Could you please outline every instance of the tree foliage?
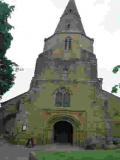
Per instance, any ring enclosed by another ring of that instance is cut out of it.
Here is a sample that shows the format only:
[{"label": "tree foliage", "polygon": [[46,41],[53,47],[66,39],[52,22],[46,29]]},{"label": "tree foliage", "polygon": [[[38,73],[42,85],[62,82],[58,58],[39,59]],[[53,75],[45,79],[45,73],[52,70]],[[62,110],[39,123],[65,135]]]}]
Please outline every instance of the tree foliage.
[{"label": "tree foliage", "polygon": [[[117,93],[119,88],[120,88],[120,83],[112,87],[112,91],[110,92],[114,93]],[[119,71],[120,67],[120,65],[118,65],[114,67],[112,72],[115,73],[117,73]]]},{"label": "tree foliage", "polygon": [[14,71],[14,67],[17,67],[18,65],[10,60],[5,56],[7,49],[10,48],[11,42],[13,39],[13,38],[10,32],[9,31],[13,28],[14,28],[13,26],[9,24],[7,20],[8,20],[8,19],[11,15],[12,11],[14,10],[14,6],[8,6],[10,5],[0,0],[0,96],[2,95],[10,89],[14,83],[15,76]]}]

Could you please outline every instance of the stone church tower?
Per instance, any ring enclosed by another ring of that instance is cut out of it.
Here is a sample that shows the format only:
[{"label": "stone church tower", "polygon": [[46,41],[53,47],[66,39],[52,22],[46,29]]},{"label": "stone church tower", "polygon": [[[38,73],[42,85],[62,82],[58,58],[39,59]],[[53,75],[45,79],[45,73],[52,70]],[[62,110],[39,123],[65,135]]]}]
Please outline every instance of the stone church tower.
[{"label": "stone church tower", "polygon": [[0,112],[0,131],[11,143],[24,144],[26,143],[28,138],[33,137],[37,144],[60,143],[68,143],[80,145],[84,145],[89,140],[95,140],[101,143],[112,143],[112,137],[120,137],[120,98],[112,94],[107,92],[102,89],[102,78],[98,78],[97,73],[97,61],[96,56],[93,51],[93,46],[94,40],[86,35],[83,25],[74,0],[69,0],[67,7],[62,15],[55,31],[53,35],[45,39],[43,53],[39,54],[36,62],[36,66],[34,76],[32,79],[29,91],[7,101],[3,103]]}]

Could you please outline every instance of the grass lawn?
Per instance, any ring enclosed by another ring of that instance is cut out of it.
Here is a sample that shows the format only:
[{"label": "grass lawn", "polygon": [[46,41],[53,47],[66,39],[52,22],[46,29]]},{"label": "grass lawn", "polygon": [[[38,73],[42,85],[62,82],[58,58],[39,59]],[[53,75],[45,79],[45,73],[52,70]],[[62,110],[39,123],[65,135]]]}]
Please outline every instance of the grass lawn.
[{"label": "grass lawn", "polygon": [[36,151],[35,154],[37,159],[40,160],[120,160],[120,149],[115,149],[117,150],[94,150],[90,151],[86,150],[80,151],[73,151],[69,152],[65,151],[66,152],[60,151],[58,152],[57,150],[56,152],[54,151],[45,152],[41,151]]}]

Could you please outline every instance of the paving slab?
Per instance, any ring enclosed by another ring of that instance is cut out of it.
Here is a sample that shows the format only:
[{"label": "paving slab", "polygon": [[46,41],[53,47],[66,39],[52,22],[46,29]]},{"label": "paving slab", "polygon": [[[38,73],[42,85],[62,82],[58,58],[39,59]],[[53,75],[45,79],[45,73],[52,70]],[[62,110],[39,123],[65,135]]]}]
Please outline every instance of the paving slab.
[{"label": "paving slab", "polygon": [[75,146],[73,147],[68,144],[69,145],[65,144],[55,144],[41,145],[37,145],[32,148],[27,148],[26,146],[22,145],[13,145],[8,143],[3,139],[4,140],[0,140],[0,160],[29,160],[29,156],[32,151],[40,150],[43,151],[68,151],[72,150],[70,151],[77,150],[82,150],[84,149],[77,147],[79,146]]}]

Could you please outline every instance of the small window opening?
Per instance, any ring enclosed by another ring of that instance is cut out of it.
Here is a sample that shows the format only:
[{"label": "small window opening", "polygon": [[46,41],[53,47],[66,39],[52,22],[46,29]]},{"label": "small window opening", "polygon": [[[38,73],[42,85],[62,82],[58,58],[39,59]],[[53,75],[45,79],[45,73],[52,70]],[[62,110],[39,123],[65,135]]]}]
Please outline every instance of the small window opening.
[{"label": "small window opening", "polygon": [[71,14],[72,10],[72,9],[70,9],[69,11]]},{"label": "small window opening", "polygon": [[69,39],[69,50],[71,50],[71,39]]},{"label": "small window opening", "polygon": [[66,38],[65,43],[65,50],[67,50],[68,43]]},{"label": "small window opening", "polygon": [[65,39],[65,50],[71,50],[72,46],[72,42],[71,37],[70,39],[69,37]]},{"label": "small window opening", "polygon": [[70,28],[70,24],[68,24],[67,26],[68,30]]}]

